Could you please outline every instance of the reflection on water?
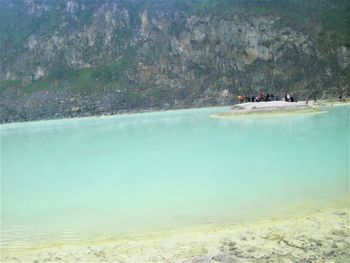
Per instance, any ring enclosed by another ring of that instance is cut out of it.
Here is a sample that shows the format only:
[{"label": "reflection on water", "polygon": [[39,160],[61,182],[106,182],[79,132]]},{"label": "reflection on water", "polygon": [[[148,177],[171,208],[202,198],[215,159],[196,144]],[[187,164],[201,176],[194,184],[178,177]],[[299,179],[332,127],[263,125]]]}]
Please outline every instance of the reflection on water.
[{"label": "reflection on water", "polygon": [[348,197],[349,129],[349,107],[329,108],[328,114],[229,120],[209,119],[209,115],[227,108],[214,108],[91,118],[48,121],[1,125],[1,245],[19,248],[34,242],[68,242],[82,239],[114,236],[120,234],[138,233],[209,224],[238,223],[265,217],[278,216],[287,216],[302,212],[309,208],[331,206]]}]

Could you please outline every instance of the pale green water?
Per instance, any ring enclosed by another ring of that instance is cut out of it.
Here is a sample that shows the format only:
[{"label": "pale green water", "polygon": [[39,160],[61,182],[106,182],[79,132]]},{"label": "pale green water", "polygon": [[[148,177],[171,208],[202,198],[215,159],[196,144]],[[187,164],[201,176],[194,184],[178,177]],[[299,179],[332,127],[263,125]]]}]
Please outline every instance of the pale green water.
[{"label": "pale green water", "polygon": [[1,125],[1,231],[2,247],[22,247],[34,242],[69,241],[117,236],[122,233],[140,233],[212,224],[235,223],[275,216],[289,216],[305,211],[301,206],[313,208],[333,206],[348,199],[349,151],[349,107],[333,107],[326,114],[228,120],[209,119],[209,115],[229,108],[213,108],[107,117],[49,121]]}]

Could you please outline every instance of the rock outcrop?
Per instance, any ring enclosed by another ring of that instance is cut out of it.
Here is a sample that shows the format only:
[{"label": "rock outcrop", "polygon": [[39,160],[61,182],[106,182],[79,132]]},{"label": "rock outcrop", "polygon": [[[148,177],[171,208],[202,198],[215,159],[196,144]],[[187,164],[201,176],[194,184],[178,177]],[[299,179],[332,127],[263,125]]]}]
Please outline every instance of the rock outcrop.
[{"label": "rock outcrop", "polygon": [[4,122],[113,113],[124,111],[177,108],[230,104],[236,95],[255,94],[261,89],[281,95],[288,91],[301,98],[309,96],[326,97],[349,95],[349,48],[341,42],[326,50],[320,39],[320,32],[327,34],[327,30],[322,28],[322,21],[312,21],[314,30],[308,31],[310,25],[297,22],[289,25],[286,21],[288,10],[277,14],[273,6],[266,6],[263,1],[254,1],[257,7],[267,11],[251,10],[249,5],[239,1],[235,4],[226,4],[224,0],[215,2],[223,4],[208,8],[200,7],[211,1],[126,1],[121,0],[107,1],[37,1],[27,0],[22,2],[10,0],[2,5],[2,19],[0,81],[0,122]]}]

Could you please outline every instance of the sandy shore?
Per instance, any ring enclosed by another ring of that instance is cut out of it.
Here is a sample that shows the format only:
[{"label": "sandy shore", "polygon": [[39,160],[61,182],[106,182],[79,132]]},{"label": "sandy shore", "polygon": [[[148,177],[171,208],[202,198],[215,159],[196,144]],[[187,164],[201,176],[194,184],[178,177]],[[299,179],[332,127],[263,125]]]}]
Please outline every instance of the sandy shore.
[{"label": "sandy shore", "polygon": [[235,105],[231,107],[230,111],[211,115],[211,117],[216,118],[225,118],[250,116],[282,115],[280,114],[295,114],[318,113],[322,113],[322,111],[315,105],[313,101],[306,103],[306,101],[295,102],[275,101],[268,102],[249,102]]},{"label": "sandy shore", "polygon": [[188,263],[205,262],[350,262],[349,211],[348,209],[319,210],[300,217],[281,219],[272,219],[244,225],[235,225],[159,233],[151,235],[118,238],[92,242],[82,242],[74,244],[59,244],[48,246],[44,248],[34,247],[20,250],[2,249],[2,262],[184,262]]}]

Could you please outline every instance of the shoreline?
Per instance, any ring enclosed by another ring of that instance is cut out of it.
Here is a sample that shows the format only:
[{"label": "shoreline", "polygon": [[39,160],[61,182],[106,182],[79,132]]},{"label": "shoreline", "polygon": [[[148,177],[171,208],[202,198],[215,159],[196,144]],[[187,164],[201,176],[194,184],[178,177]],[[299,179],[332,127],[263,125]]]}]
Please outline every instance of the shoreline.
[{"label": "shoreline", "polygon": [[211,115],[212,118],[224,118],[247,117],[274,116],[279,115],[291,115],[300,114],[321,113],[322,111],[317,107],[313,101],[306,103],[306,101],[295,102],[277,101],[269,101],[267,102],[249,102],[238,104],[233,105],[228,112],[224,112]]},{"label": "shoreline", "polygon": [[171,112],[176,112],[190,110],[199,110],[203,109],[220,108],[228,108],[232,105],[219,105],[217,106],[207,106],[191,108],[180,108],[161,110],[151,110],[137,111],[131,111],[115,113],[106,114],[98,115],[87,115],[68,117],[59,118],[47,119],[29,120],[25,121],[7,122],[0,123],[0,127],[3,126],[13,125],[20,124],[28,124],[36,122],[41,122],[60,121],[84,119],[97,119],[109,118],[126,116],[140,114],[156,113]]},{"label": "shoreline", "polygon": [[112,116],[123,116],[135,114],[152,113],[168,112],[175,111],[191,110],[200,109],[210,108],[229,107],[233,104],[221,104],[217,105],[205,105],[201,106],[191,107],[158,108],[141,109],[127,110],[123,110],[110,112],[106,112],[99,114],[87,114],[89,113],[72,115],[63,116],[55,118],[48,118],[26,119],[18,120],[14,121],[0,122],[0,125],[14,124],[23,123],[43,121],[66,120],[76,119],[89,118],[100,118]]},{"label": "shoreline", "polygon": [[93,262],[101,261],[110,262],[185,262],[189,263],[204,262],[305,262],[309,260],[313,262],[345,262],[350,258],[349,217],[349,205],[345,206],[310,211],[302,215],[283,218],[270,218],[248,223],[194,228],[167,231],[151,234],[131,236],[123,236],[98,240],[89,240],[66,244],[49,244],[45,247],[33,247],[19,250],[2,248],[2,259],[6,262]]},{"label": "shoreline", "polygon": [[350,100],[344,101],[330,101],[326,100],[324,101],[320,101],[319,104],[321,106],[350,106]]},{"label": "shoreline", "polygon": [[268,118],[272,117],[289,116],[307,115],[311,115],[324,114],[329,112],[327,111],[323,111],[319,110],[321,111],[287,111],[289,112],[284,111],[280,111],[260,112],[253,112],[242,114],[232,115],[234,114],[228,113],[222,113],[214,114],[210,115],[211,118],[216,119],[231,119],[252,118],[264,118],[264,117]]},{"label": "shoreline", "polygon": [[[232,103],[228,105],[204,105],[201,107],[183,107],[169,108],[165,109],[157,108],[134,110],[124,110],[113,112],[106,112],[99,115],[95,114],[80,114],[68,116],[64,116],[57,118],[51,118],[47,119],[43,118],[31,119],[26,119],[14,121],[0,122],[0,126],[10,124],[26,123],[42,121],[63,120],[77,119],[86,118],[100,118],[112,116],[123,116],[133,114],[160,112],[178,111],[185,110],[200,109],[209,108],[228,107],[232,107]],[[338,100],[318,100],[316,104],[318,106],[341,106],[350,105],[350,100],[346,100],[344,103]],[[239,105],[238,103],[233,105]]]}]

